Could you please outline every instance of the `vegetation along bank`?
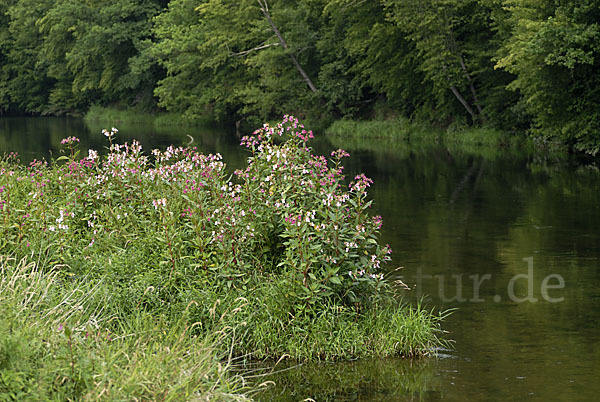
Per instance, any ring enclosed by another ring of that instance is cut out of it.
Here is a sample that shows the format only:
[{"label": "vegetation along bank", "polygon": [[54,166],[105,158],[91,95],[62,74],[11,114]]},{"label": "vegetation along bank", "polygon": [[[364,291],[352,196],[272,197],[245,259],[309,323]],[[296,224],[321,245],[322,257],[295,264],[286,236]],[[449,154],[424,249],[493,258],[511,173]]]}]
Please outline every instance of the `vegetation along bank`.
[{"label": "vegetation along bank", "polygon": [[146,155],[138,142],[118,144],[118,129],[103,131],[109,143],[106,156],[90,149],[81,154],[76,136],[63,139],[64,154],[52,162],[35,161],[24,167],[13,153],[0,160],[0,394],[19,399],[112,398],[189,399],[195,396],[243,398],[253,393],[230,369],[240,359],[336,360],[373,356],[423,356],[442,344],[440,325],[443,315],[400,304],[382,266],[390,259],[391,248],[377,239],[383,218],[369,214],[368,188],[373,182],[363,174],[345,181],[341,160],[349,154],[340,149],[326,157],[314,155],[307,143],[313,135],[295,118],[287,115],[279,125],[266,125],[241,141],[250,153],[247,166],[230,175],[219,154],[203,155],[194,148],[172,147]]}]

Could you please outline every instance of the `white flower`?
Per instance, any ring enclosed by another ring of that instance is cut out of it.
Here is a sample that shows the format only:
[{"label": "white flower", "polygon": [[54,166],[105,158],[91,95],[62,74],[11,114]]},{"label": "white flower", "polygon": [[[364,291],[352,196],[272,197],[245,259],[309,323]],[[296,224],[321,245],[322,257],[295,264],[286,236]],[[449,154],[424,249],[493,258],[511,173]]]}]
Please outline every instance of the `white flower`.
[{"label": "white flower", "polygon": [[97,151],[90,149],[88,151],[88,155],[87,159],[91,161],[96,160],[98,158],[98,154]]},{"label": "white flower", "polygon": [[[59,229],[60,227],[60,225],[64,220],[65,215],[65,211],[64,210],[60,210],[60,216],[55,220],[59,225]],[[72,217],[74,217],[74,213],[73,212],[66,214]]]},{"label": "white flower", "polygon": [[155,209],[157,209],[161,206],[165,206],[166,208],[166,199],[164,198],[161,199],[153,200],[152,203]]}]

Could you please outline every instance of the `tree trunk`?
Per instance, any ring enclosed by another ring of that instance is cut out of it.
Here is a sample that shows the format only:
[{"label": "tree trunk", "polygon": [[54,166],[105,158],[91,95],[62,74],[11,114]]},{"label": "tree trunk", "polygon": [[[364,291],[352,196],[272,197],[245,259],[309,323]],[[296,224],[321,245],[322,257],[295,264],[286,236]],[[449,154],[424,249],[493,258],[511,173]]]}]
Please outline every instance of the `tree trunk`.
[{"label": "tree trunk", "polygon": [[474,86],[473,80],[470,75],[466,67],[464,59],[456,42],[452,28],[448,27],[448,40],[449,44],[448,49],[452,53],[453,53],[458,60],[471,92],[475,106],[478,112],[478,116],[482,119],[484,119],[482,112],[482,108],[478,98],[476,90]]},{"label": "tree trunk", "polygon": [[[257,0],[262,11],[264,15],[278,39],[282,47],[286,50],[288,50],[288,46],[277,27],[272,20],[269,12],[268,7],[267,0]],[[295,67],[303,78],[306,83],[312,92],[317,92],[317,89],[306,73],[301,66],[292,52],[288,52],[289,55]]]},{"label": "tree trunk", "polygon": [[471,116],[474,122],[476,119],[476,114],[465,99],[462,96],[458,90],[453,84],[450,88],[451,90],[455,96],[460,102]]},{"label": "tree trunk", "polygon": [[473,97],[474,103],[478,111],[479,115],[483,118],[482,112],[482,108],[480,103],[474,86],[473,81],[469,74],[467,69],[463,58],[461,54],[458,54],[459,61],[464,74],[467,80]]},{"label": "tree trunk", "polygon": [[[476,119],[476,114],[469,104],[465,99],[460,93],[458,89],[454,85],[450,85],[450,88],[453,93],[466,110],[471,116],[474,122]],[[447,69],[446,65],[442,65],[442,68],[445,73]],[[449,76],[448,79],[449,81]]]}]

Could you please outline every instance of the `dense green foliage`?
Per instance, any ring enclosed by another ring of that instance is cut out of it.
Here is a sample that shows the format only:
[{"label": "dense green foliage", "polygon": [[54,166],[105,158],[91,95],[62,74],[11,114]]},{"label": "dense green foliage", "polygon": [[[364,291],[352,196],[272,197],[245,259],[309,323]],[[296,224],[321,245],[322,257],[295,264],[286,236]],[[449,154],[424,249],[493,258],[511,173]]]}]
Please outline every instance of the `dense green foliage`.
[{"label": "dense green foliage", "polygon": [[598,76],[600,45],[600,6],[596,1],[510,0],[387,0],[365,1],[343,0],[199,0],[86,2],[82,1],[7,0],[0,7],[0,112],[59,113],[85,112],[91,104],[150,108],[159,107],[191,118],[209,114],[219,119],[247,120],[254,123],[290,112],[320,120],[372,117],[382,112],[442,124],[484,124],[507,130],[531,130],[538,138],[562,141],[574,149],[594,154],[600,149],[598,112],[600,103]]},{"label": "dense green foliage", "polygon": [[534,118],[536,131],[545,136],[559,138],[580,150],[596,154],[600,149],[600,77],[598,73],[600,66],[600,3],[590,0],[562,2],[542,0],[508,1],[509,13],[506,20],[511,29],[499,53],[498,66],[514,74],[515,78],[509,85],[510,89],[517,90],[521,93],[523,106]]},{"label": "dense green foliage", "polygon": [[160,11],[161,2],[153,0],[141,1],[126,0],[93,2],[64,0],[52,2],[35,0],[5,2],[0,8],[2,15],[0,52],[4,54],[0,62],[0,109],[46,114],[61,114],[82,111],[94,103],[123,102],[130,104],[151,102],[153,86],[161,70],[149,55],[151,32],[151,18]]}]

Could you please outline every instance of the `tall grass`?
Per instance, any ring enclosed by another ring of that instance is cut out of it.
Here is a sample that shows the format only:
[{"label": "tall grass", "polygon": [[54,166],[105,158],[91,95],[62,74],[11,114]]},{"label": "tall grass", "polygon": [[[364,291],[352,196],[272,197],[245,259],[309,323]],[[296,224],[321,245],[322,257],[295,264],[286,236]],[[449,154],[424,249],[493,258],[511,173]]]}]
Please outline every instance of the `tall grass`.
[{"label": "tall grass", "polygon": [[488,127],[474,127],[452,126],[445,130],[424,125],[420,123],[414,123],[404,118],[394,118],[396,119],[382,120],[358,121],[342,120],[334,122],[326,131],[327,135],[335,141],[359,141],[364,145],[365,140],[373,141],[368,148],[377,147],[384,149],[391,146],[397,148],[441,144],[453,150],[463,150],[477,153],[484,152],[486,148],[496,150],[509,147],[514,148],[529,144],[525,139]]},{"label": "tall grass", "polygon": [[[224,320],[229,326],[235,328],[236,344],[234,348],[235,355],[244,355],[251,359],[278,359],[284,355],[299,361],[337,361],[360,358],[401,356],[408,358],[427,356],[440,346],[449,347],[450,343],[445,339],[441,325],[448,312],[435,313],[422,307],[399,304],[391,295],[382,295],[378,305],[372,307],[372,311],[359,315],[354,308],[328,302],[314,307],[314,312],[299,312],[291,316],[295,304],[293,299],[285,295],[288,290],[279,283],[268,282],[242,292],[232,292],[226,295],[204,293],[204,300],[219,300],[213,305],[216,316],[226,315],[227,308],[239,308],[235,315],[230,314]],[[196,316],[198,320],[208,321],[206,317]],[[201,309],[195,309],[199,314]]]},{"label": "tall grass", "polygon": [[214,122],[208,115],[202,118],[193,119],[187,119],[177,114],[164,112],[156,113],[151,113],[140,111],[133,109],[121,109],[97,106],[91,106],[84,116],[84,120],[88,122],[100,123],[106,127],[117,126],[124,128],[130,124],[140,124],[138,123],[151,124],[157,128],[162,128],[172,126],[181,126],[185,127],[210,125]]},{"label": "tall grass", "polygon": [[385,140],[382,142],[429,143],[437,143],[441,140],[442,132],[441,130],[421,124],[411,122],[407,118],[397,118],[382,120],[368,120],[364,121],[346,120],[338,120],[328,127],[325,134],[330,138],[358,139]]},{"label": "tall grass", "polygon": [[50,268],[25,258],[18,260],[0,256],[0,400],[171,400],[212,399],[245,400],[243,379],[231,371],[231,360],[221,351],[232,339],[227,329],[202,336],[190,336],[190,326],[185,319],[170,323],[164,322],[165,318],[141,311],[131,316],[119,316],[111,306],[109,288],[105,282],[82,279],[77,281],[61,280],[58,267]]}]

